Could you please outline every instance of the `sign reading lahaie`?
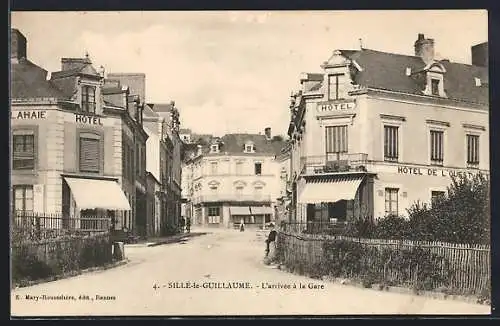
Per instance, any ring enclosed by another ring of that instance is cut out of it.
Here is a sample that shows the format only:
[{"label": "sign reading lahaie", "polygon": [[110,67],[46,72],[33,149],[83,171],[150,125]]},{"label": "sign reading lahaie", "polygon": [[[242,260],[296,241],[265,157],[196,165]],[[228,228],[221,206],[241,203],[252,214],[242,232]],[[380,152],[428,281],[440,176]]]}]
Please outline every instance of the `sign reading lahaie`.
[{"label": "sign reading lahaie", "polygon": [[335,100],[337,101],[319,102],[316,109],[318,116],[329,115],[348,112],[352,112],[355,108],[356,104],[354,100]]},{"label": "sign reading lahaie", "polygon": [[47,117],[47,111],[45,110],[23,110],[21,111],[15,111],[11,112],[11,117],[12,119],[21,120],[33,120],[46,119]]}]

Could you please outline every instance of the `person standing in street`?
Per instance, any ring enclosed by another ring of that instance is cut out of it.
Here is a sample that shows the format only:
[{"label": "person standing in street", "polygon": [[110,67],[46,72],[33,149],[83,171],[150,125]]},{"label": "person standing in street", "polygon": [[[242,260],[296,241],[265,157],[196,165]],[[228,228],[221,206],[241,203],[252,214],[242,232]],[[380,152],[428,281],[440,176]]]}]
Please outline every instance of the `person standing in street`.
[{"label": "person standing in street", "polygon": [[266,242],[266,247],[265,254],[266,258],[269,254],[270,250],[270,245],[271,243],[275,243],[277,235],[277,233],[274,226],[274,222],[270,224],[271,229],[265,242]]}]

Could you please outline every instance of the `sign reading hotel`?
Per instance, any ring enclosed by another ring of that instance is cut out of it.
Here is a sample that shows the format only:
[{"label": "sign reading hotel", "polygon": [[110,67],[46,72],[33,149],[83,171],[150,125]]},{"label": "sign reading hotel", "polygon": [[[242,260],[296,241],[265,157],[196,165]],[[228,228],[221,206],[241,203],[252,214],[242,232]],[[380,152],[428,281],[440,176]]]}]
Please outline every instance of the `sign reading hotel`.
[{"label": "sign reading hotel", "polygon": [[83,114],[75,114],[75,122],[84,124],[93,125],[100,125],[102,126],[103,124],[101,120],[101,117],[92,116],[88,116]]},{"label": "sign reading hotel", "polygon": [[30,111],[16,111],[11,113],[11,117],[12,119],[21,120],[31,120],[46,119],[47,117],[47,112],[44,110],[32,110]]},{"label": "sign reading hotel", "polygon": [[401,166],[400,165],[397,169],[398,174],[412,175],[421,176],[425,175],[428,176],[455,177],[472,177],[478,174],[482,174],[483,176],[487,176],[487,174],[480,171],[469,171],[449,169],[435,168],[428,168]]},{"label": "sign reading hotel", "polygon": [[353,101],[332,101],[328,102],[322,102],[318,103],[317,110],[317,114],[320,115],[326,115],[338,113],[342,113],[346,111],[352,111],[356,106],[355,102]]}]

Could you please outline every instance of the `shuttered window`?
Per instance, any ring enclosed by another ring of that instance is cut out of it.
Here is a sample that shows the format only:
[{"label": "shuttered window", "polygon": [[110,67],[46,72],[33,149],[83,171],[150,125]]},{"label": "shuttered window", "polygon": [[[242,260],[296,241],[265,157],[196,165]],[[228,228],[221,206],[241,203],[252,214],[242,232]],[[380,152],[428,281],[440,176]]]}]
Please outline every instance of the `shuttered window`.
[{"label": "shuttered window", "polygon": [[385,188],[385,213],[386,215],[397,216],[398,214],[398,197],[399,189],[395,188]]},{"label": "shuttered window", "polygon": [[95,138],[80,137],[80,161],[79,163],[80,171],[85,172],[99,172],[100,160],[100,140]]},{"label": "shuttered window", "polygon": [[387,160],[394,161],[398,159],[398,127],[394,126],[384,126],[384,159]]},{"label": "shuttered window", "polygon": [[434,131],[430,131],[431,146],[431,159],[432,163],[437,164],[442,164],[443,160],[444,153],[443,144],[443,131],[436,131],[432,130]]},{"label": "shuttered window", "polygon": [[343,126],[330,126],[325,128],[326,138],[326,154],[333,153],[347,153],[348,149],[348,141],[347,126],[345,125]]},{"label": "shuttered window", "polygon": [[479,162],[479,136],[477,135],[467,135],[466,140],[467,138],[467,163],[470,164],[478,164]]}]

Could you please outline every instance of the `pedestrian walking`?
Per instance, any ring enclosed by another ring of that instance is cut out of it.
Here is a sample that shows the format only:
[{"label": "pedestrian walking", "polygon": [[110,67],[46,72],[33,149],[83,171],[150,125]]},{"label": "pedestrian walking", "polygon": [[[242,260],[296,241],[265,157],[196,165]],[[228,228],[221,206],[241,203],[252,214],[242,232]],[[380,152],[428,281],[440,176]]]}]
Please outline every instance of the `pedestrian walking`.
[{"label": "pedestrian walking", "polygon": [[271,231],[270,231],[266,240],[266,246],[265,255],[266,257],[269,255],[270,249],[270,244],[272,243],[274,244],[276,240],[277,234],[277,233],[274,227],[274,223],[270,223]]},{"label": "pedestrian walking", "polygon": [[184,233],[184,229],[185,225],[186,222],[184,217],[181,217],[180,222],[181,233]]},{"label": "pedestrian walking", "polygon": [[186,232],[189,233],[190,233],[191,222],[191,218],[189,216],[186,221]]},{"label": "pedestrian walking", "polygon": [[241,219],[240,224],[240,228],[239,226],[240,232],[246,231],[245,230],[245,228],[243,219]]}]

